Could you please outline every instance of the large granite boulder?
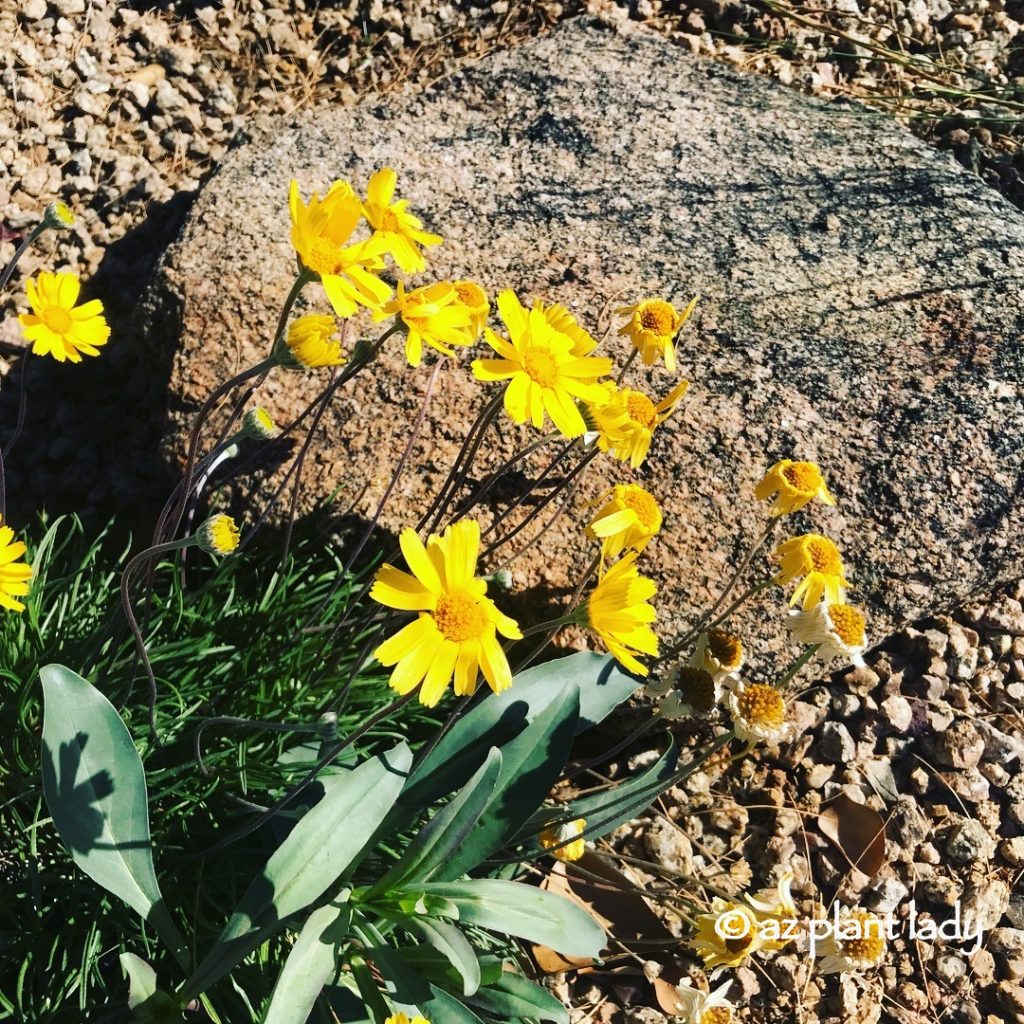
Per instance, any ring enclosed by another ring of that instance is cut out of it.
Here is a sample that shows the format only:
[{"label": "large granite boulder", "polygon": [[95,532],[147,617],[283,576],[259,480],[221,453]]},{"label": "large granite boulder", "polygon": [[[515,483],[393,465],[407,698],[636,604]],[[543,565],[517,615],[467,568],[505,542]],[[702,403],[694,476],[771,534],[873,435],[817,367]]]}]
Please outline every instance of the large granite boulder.
[{"label": "large granite boulder", "polygon": [[[682,411],[659,432],[639,479],[663,498],[667,528],[644,559],[663,586],[660,609],[666,632],[690,619],[765,520],[752,488],[767,466],[783,456],[817,459],[824,466],[839,504],[786,525],[832,534],[848,556],[856,593],[874,615],[876,633],[1024,574],[1021,503],[1024,426],[1021,293],[1024,282],[1024,218],[1008,202],[892,121],[849,105],[825,103],[699,58],[643,31],[623,37],[578,20],[515,50],[495,55],[424,92],[305,112],[287,121],[254,127],[206,187],[148,293],[142,316],[150,343],[174,355],[168,452],[178,456],[197,405],[218,382],[262,356],[293,272],[285,191],[293,175],[308,193],[344,176],[362,188],[373,169],[386,163],[398,169],[400,190],[447,241],[431,259],[430,275],[473,276],[492,291],[504,287],[570,305],[593,330],[607,326],[609,308],[648,294],[704,298],[680,342],[681,371],[694,382]],[[408,369],[398,344],[331,405],[306,468],[304,506],[345,483],[364,514],[373,508],[404,445],[432,368]],[[445,368],[412,461],[381,522],[389,530],[415,519],[444,475],[483,395],[462,362]],[[521,586],[564,588],[588,557],[578,542],[579,503],[515,566]],[[322,378],[278,371],[262,389],[260,398],[282,419],[308,402]],[[630,473],[603,459],[591,472],[579,502]],[[666,392],[674,379],[662,368],[635,376]],[[506,424],[500,429],[505,450],[531,436]],[[318,286],[308,290],[312,303],[325,302]]]}]

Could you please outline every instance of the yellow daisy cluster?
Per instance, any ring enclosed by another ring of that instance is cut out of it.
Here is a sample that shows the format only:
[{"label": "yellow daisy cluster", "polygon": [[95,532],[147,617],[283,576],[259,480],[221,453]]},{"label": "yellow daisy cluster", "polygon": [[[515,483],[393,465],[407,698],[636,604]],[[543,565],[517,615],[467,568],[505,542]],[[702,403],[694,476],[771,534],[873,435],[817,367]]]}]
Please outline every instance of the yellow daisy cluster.
[{"label": "yellow daisy cluster", "polygon": [[[441,244],[443,238],[426,230],[405,199],[396,199],[397,173],[386,166],[373,174],[362,198],[348,181],[335,181],[321,198],[317,192],[304,202],[297,181],[291,183],[289,197],[292,242],[302,274],[308,279],[319,279],[336,317],[349,319],[361,308],[369,310],[377,321],[392,320],[395,331],[406,334],[406,356],[411,366],[420,365],[424,344],[448,356],[456,347],[474,344],[490,309],[485,292],[472,281],[438,282],[409,290],[401,280],[394,288],[383,277],[388,256],[403,274],[422,273],[426,268],[425,250]],[[297,320],[279,341],[278,355],[286,365],[310,368],[341,365],[345,360],[333,318],[310,314]],[[365,223],[369,233],[358,238],[360,225]]]},{"label": "yellow daisy cluster", "polygon": [[[854,663],[860,663],[862,653],[866,647],[866,620],[862,611],[846,602],[846,590],[850,587],[841,553],[832,539],[817,533],[807,533],[784,541],[775,548],[774,557],[780,568],[775,580],[782,585],[799,580],[790,600],[791,606],[800,605],[791,611],[788,624],[794,638],[802,644],[816,646],[821,657],[842,657]],[[836,504],[816,463],[784,459],[772,466],[754,489],[758,500],[775,499],[769,513],[773,518],[799,511],[816,499],[829,506]]]}]

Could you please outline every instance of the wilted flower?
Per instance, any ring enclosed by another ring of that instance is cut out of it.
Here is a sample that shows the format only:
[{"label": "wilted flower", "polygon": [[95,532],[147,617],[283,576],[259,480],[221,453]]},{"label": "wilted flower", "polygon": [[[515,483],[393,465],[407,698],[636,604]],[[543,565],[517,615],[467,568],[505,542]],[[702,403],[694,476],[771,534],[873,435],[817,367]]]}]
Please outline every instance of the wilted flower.
[{"label": "wilted flower", "polygon": [[845,909],[840,913],[834,926],[819,945],[818,951],[822,958],[818,966],[819,973],[846,973],[868,969],[880,965],[885,958],[887,943],[885,922],[879,916],[859,908]]},{"label": "wilted flower", "polygon": [[656,499],[642,486],[635,484],[617,484],[601,499],[604,503],[587,527],[587,535],[602,541],[602,558],[606,560],[617,557],[626,547],[641,553],[662,526],[662,514]]},{"label": "wilted flower", "polygon": [[726,685],[726,698],[737,737],[748,742],[758,741],[773,742],[783,739],[787,732],[785,700],[781,692],[770,684],[736,681]]},{"label": "wilted flower", "polygon": [[468,696],[476,691],[478,676],[481,671],[494,692],[505,690],[512,682],[510,666],[496,634],[519,640],[522,635],[516,622],[500,611],[486,595],[487,581],[475,576],[480,536],[479,523],[470,519],[448,526],[442,535],[429,537],[426,547],[412,528],[403,529],[399,542],[411,575],[386,563],[377,573],[369,596],[386,607],[419,612],[418,618],[378,646],[374,656],[386,667],[395,666],[389,683],[399,694],[407,694],[422,683],[418,700],[431,708],[440,701],[453,677],[456,695]]},{"label": "wilted flower", "polygon": [[711,993],[706,993],[693,987],[688,979],[676,987],[675,996],[678,1005],[673,1015],[684,1018],[683,1024],[732,1024],[735,1019],[733,1005],[725,996],[733,982],[727,982]]},{"label": "wilted flower", "polygon": [[18,315],[26,339],[32,342],[32,353],[39,355],[50,355],[58,361],[82,362],[82,355],[96,356],[109,337],[110,329],[103,315],[102,302],[94,299],[79,306],[75,306],[80,293],[80,281],[77,275],[70,273],[51,273],[43,271],[35,280],[26,281],[27,296],[32,312]]},{"label": "wilted flower", "polygon": [[303,269],[319,277],[336,315],[343,318],[351,317],[360,305],[375,309],[388,300],[392,290],[376,275],[383,267],[382,254],[388,250],[386,240],[376,235],[362,242],[351,243],[351,237],[362,217],[362,204],[347,181],[335,181],[322,200],[315,192],[306,205],[301,201],[297,182],[292,180],[289,193],[292,243]]},{"label": "wilted flower", "polygon": [[589,412],[597,434],[597,444],[602,451],[609,452],[614,458],[629,462],[634,469],[641,465],[648,452],[654,430],[669,417],[689,386],[687,381],[681,381],[657,405],[642,392],[607,382],[601,385],[603,392],[598,401],[589,401]]},{"label": "wilted flower", "polygon": [[841,555],[835,544],[826,537],[816,534],[806,534],[783,542],[777,548],[774,556],[781,566],[781,570],[777,577],[777,583],[784,584],[799,577],[805,577],[791,596],[790,605],[796,604],[803,598],[803,608],[808,611],[825,596],[830,603],[837,604],[842,602],[845,590],[851,585],[844,577],[844,568]]},{"label": "wilted flower", "polygon": [[747,905],[714,897],[710,912],[699,916],[697,920],[697,932],[687,944],[702,960],[706,969],[721,967],[737,967],[745,963],[752,954],[762,949],[779,948],[777,944],[768,941],[761,929],[755,912]]},{"label": "wilted flower", "polygon": [[610,567],[597,584],[586,605],[586,622],[601,638],[610,652],[626,669],[644,677],[649,671],[634,655],[641,654],[656,656],[658,652],[658,639],[650,625],[656,618],[656,611],[648,602],[656,595],[656,586],[653,580],[640,575],[635,564],[637,555],[633,551]]},{"label": "wilted flower", "polygon": [[618,332],[620,336],[628,337],[641,356],[645,366],[653,365],[659,356],[663,358],[667,369],[673,373],[676,368],[674,340],[679,330],[692,313],[698,300],[694,298],[680,314],[672,304],[664,300],[651,298],[630,306],[617,308],[616,313],[629,317],[627,321]]},{"label": "wilted flower", "polygon": [[586,826],[586,819],[580,818],[575,820],[546,828],[539,834],[538,839],[543,849],[552,851],[552,855],[561,861],[572,862],[579,860],[585,854],[585,840],[583,836]]},{"label": "wilted flower", "polygon": [[721,695],[721,689],[712,674],[704,668],[692,665],[682,665],[676,667],[669,676],[674,690],[662,701],[658,713],[669,719],[710,714],[718,705]]},{"label": "wilted flower", "polygon": [[744,649],[740,638],[723,629],[712,627],[702,632],[697,643],[691,664],[703,668],[713,676],[716,682],[720,682],[726,677],[738,673],[744,664]]},{"label": "wilted flower", "polygon": [[273,419],[267,410],[261,406],[256,406],[247,411],[243,419],[243,433],[252,440],[268,440],[277,436],[278,429]]},{"label": "wilted flower", "polygon": [[384,166],[371,177],[363,209],[367,220],[403,272],[408,273],[422,272],[427,265],[419,246],[436,246],[444,240],[438,235],[425,231],[421,220],[408,211],[408,201],[403,199],[392,203],[398,176],[393,169]]},{"label": "wilted flower", "polygon": [[815,498],[832,507],[835,502],[828,489],[818,466],[811,462],[799,462],[786,459],[774,464],[755,488],[755,497],[761,501],[775,495],[775,500],[769,514],[774,517],[794,512],[802,508]]},{"label": "wilted flower", "polygon": [[454,355],[452,346],[465,346],[473,344],[472,314],[469,308],[460,302],[457,290],[450,282],[440,282],[405,292],[403,283],[399,281],[394,298],[373,315],[377,321],[393,316],[400,318],[406,332],[405,354],[410,366],[418,366],[422,358],[423,343],[446,355]]},{"label": "wilted flower", "polygon": [[587,426],[574,400],[600,402],[604,394],[596,378],[611,371],[611,359],[595,357],[580,357],[573,354],[573,342],[568,336],[555,330],[540,309],[525,310],[513,292],[507,289],[498,296],[497,302],[500,315],[508,330],[511,341],[506,341],[489,329],[485,330],[485,339],[501,358],[473,360],[472,368],[477,379],[485,381],[509,380],[504,397],[505,410],[514,422],[522,424],[530,420],[537,429],[543,429],[546,413],[565,438],[582,437]]},{"label": "wilted flower", "polygon": [[797,914],[797,908],[792,896],[791,890],[794,877],[793,871],[787,871],[781,877],[775,888],[762,889],[755,893],[746,896],[748,902],[757,913],[770,917],[793,919]]},{"label": "wilted flower", "polygon": [[240,538],[239,530],[233,518],[225,514],[215,514],[207,519],[196,533],[196,541],[201,549],[211,554],[223,556],[232,553],[238,546]]},{"label": "wilted flower", "polygon": [[862,611],[852,605],[822,601],[807,610],[794,609],[789,612],[787,624],[796,640],[805,645],[819,645],[818,655],[824,658],[838,657],[843,658],[856,665],[864,665],[862,654],[866,647],[865,617]]},{"label": "wilted flower", "polygon": [[278,357],[283,364],[294,369],[311,369],[343,365],[346,360],[342,353],[342,344],[338,334],[338,323],[332,315],[307,314],[296,319],[289,325],[282,345],[278,349]]},{"label": "wilted flower", "polygon": [[26,595],[29,591],[29,581],[32,575],[32,570],[30,566],[18,560],[27,552],[25,543],[15,540],[15,533],[10,527],[0,525],[0,606],[20,613],[26,606],[16,598]]}]

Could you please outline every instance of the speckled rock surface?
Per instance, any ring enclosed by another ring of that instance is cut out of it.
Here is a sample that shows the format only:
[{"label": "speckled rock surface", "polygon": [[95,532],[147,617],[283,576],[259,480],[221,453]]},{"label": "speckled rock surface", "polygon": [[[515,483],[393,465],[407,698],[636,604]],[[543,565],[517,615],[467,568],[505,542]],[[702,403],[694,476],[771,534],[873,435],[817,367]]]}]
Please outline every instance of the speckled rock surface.
[{"label": "speckled rock surface", "polygon": [[[832,534],[849,558],[856,599],[869,605],[876,634],[1024,574],[1022,528],[1024,217],[994,192],[891,122],[842,105],[823,103],[697,58],[644,31],[621,36],[575,21],[530,44],[496,55],[422,93],[253,127],[199,198],[181,237],[164,258],[142,312],[148,343],[164,354],[174,349],[168,453],[181,453],[183,432],[200,402],[218,382],[262,355],[295,266],[288,242],[286,187],[293,174],[307,191],[346,176],[362,188],[373,168],[386,163],[398,168],[401,190],[447,240],[432,262],[432,274],[477,277],[490,291],[503,287],[569,304],[592,330],[607,325],[607,308],[647,293],[704,297],[680,344],[681,370],[694,382],[683,410],[659,432],[639,479],[664,499],[667,527],[645,558],[663,586],[659,614],[668,627],[685,623],[765,521],[752,487],[771,461],[790,454],[822,462],[840,504],[789,524]],[[355,495],[367,480],[358,510],[372,510],[405,443],[431,368],[407,369],[397,347],[330,406],[304,476],[306,506],[344,482]],[[448,468],[482,395],[464,365],[446,368],[408,468],[381,522],[392,529],[417,517]],[[520,585],[563,588],[586,559],[575,532],[584,513],[578,503],[515,567]],[[261,391],[262,400],[282,419],[314,396],[317,378],[277,373]],[[581,491],[579,502],[624,475],[620,465],[599,459]],[[661,368],[647,376],[653,391],[667,392],[673,378]],[[500,429],[505,450],[529,435],[506,425]]]}]

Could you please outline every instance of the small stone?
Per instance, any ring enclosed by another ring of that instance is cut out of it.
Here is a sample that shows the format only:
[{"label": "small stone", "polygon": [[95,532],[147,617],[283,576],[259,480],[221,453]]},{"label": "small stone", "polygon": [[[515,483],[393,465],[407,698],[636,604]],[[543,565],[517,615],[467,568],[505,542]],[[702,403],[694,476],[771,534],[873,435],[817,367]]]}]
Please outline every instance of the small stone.
[{"label": "small stone", "polygon": [[940,906],[954,906],[963,891],[959,882],[947,876],[941,875],[935,875],[920,881],[919,886],[922,897],[927,901]]},{"label": "small stone", "polygon": [[888,914],[895,910],[908,896],[908,888],[896,878],[874,878],[866,890],[864,901],[868,908],[882,914]]},{"label": "small stone", "polygon": [[41,20],[46,16],[47,10],[47,5],[46,0],[23,0],[21,7],[21,13],[25,19],[31,22]]},{"label": "small stone", "polygon": [[1024,836],[1020,836],[1005,840],[1000,843],[998,849],[999,854],[1013,867],[1024,867]]},{"label": "small stone", "polygon": [[1010,981],[1001,981],[996,988],[996,995],[1005,1010],[1015,1016],[1018,1021],[1024,1020],[1024,988]]},{"label": "small stone", "polygon": [[856,745],[847,727],[841,723],[830,721],[826,721],[821,728],[820,753],[824,758],[836,764],[848,764],[854,760],[856,755]]},{"label": "small stone", "polygon": [[644,842],[651,856],[658,864],[685,875],[693,874],[693,849],[689,839],[678,826],[660,817],[653,820],[644,833]]},{"label": "small stone", "polygon": [[913,715],[910,703],[902,695],[894,694],[882,701],[880,707],[891,727],[898,733],[904,733],[909,729]]},{"label": "small stone", "polygon": [[977,820],[960,817],[946,838],[945,849],[948,857],[956,864],[969,864],[991,859],[995,852],[996,844],[982,825]]},{"label": "small stone", "polygon": [[935,760],[942,766],[957,769],[965,769],[977,766],[985,752],[985,742],[978,730],[969,719],[960,719],[953,723],[939,738],[934,751]]},{"label": "small stone", "polygon": [[967,966],[963,956],[944,954],[936,958],[934,966],[935,973],[939,980],[948,986],[953,987],[963,978],[967,971]]},{"label": "small stone", "polygon": [[968,886],[961,900],[961,912],[964,925],[972,931],[980,930],[986,933],[995,927],[1003,916],[1009,904],[1010,892],[1008,885],[1000,879],[993,879]]},{"label": "small stone", "polygon": [[988,934],[987,948],[993,953],[1001,954],[1010,959],[1019,959],[1024,958],[1024,930],[1006,927],[999,927],[991,930]]}]

